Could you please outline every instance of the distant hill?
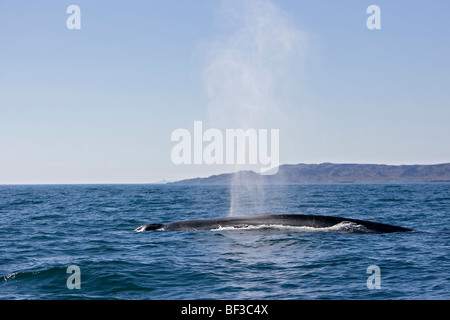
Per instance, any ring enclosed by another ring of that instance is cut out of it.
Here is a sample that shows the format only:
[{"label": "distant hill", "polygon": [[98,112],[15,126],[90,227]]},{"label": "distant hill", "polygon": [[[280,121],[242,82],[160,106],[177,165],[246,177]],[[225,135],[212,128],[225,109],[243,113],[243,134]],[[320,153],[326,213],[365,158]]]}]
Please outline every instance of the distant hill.
[{"label": "distant hill", "polygon": [[273,175],[261,175],[252,171],[240,171],[236,173],[231,173],[215,175],[205,178],[196,178],[183,180],[173,183],[182,184],[229,184],[235,179],[252,183],[265,183],[272,184],[295,183],[379,183],[402,182],[450,182],[450,163],[431,165],[400,165],[356,164],[343,164],[324,163],[320,164],[286,164],[280,166],[277,174]]}]

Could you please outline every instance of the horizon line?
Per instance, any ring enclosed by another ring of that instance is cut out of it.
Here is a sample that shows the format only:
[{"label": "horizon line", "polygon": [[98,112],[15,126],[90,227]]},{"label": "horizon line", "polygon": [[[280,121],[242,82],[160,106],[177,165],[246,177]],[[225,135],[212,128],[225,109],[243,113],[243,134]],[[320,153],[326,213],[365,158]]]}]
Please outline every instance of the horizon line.
[{"label": "horizon line", "polygon": [[[232,172],[224,172],[215,174],[211,174],[207,176],[201,177],[200,176],[188,178],[183,178],[171,180],[162,179],[158,181],[150,182],[58,182],[27,182],[19,183],[15,182],[11,183],[5,182],[7,183],[0,182],[0,186],[21,186],[58,185],[157,185],[168,184],[185,180],[204,178],[207,178],[213,176],[231,174],[235,174],[241,172],[253,172],[257,174],[261,174],[254,171],[249,169],[250,170],[239,170]],[[324,164],[351,165],[367,165],[390,166],[430,166],[443,165],[450,164],[450,162],[435,163],[425,164],[396,164],[374,163],[359,163],[345,162],[341,163],[337,162],[306,163],[305,163],[299,162],[301,163],[287,163],[279,165],[278,168],[282,166],[291,165],[320,165]]]}]

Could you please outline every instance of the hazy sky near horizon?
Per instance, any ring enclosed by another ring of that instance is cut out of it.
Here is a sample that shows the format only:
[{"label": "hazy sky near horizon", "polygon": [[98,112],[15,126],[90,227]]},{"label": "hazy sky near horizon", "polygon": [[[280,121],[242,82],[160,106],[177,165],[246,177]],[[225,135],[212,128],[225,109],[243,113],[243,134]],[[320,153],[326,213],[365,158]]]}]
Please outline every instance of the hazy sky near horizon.
[{"label": "hazy sky near horizon", "polygon": [[[232,165],[175,165],[171,160],[171,133],[178,128],[193,130],[194,120],[203,121],[204,128],[241,128],[245,119],[250,127],[280,129],[280,163],[317,163],[326,162],[349,163],[428,164],[450,162],[450,24],[448,20],[450,5],[449,1],[358,1],[238,0],[98,1],[16,1],[0,1],[0,184],[47,183],[144,183],[187,178],[233,171]],[[369,30],[366,26],[367,6],[377,4],[381,11],[381,30]],[[69,5],[79,5],[81,30],[69,30],[66,25]]]}]

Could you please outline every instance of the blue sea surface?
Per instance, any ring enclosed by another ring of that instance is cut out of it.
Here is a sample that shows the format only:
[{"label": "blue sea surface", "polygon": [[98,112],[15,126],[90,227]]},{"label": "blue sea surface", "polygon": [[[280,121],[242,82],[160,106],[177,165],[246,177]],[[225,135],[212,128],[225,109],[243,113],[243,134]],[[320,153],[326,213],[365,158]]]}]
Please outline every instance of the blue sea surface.
[{"label": "blue sea surface", "polygon": [[[278,299],[450,299],[450,183],[425,184],[310,184],[268,185],[236,190],[224,185],[26,185],[0,186],[0,299]],[[225,217],[232,211],[234,215],[272,213],[317,214],[352,218],[392,224],[417,230],[416,232],[381,234],[338,232],[330,230],[282,230],[276,229],[200,231],[158,231],[135,233],[134,228],[147,223],[166,223],[180,220]],[[369,266],[377,266],[380,271],[374,281]],[[80,273],[72,273],[68,266],[78,266]],[[69,289],[72,283],[79,283],[80,288]],[[380,288],[369,287],[375,280]]]}]

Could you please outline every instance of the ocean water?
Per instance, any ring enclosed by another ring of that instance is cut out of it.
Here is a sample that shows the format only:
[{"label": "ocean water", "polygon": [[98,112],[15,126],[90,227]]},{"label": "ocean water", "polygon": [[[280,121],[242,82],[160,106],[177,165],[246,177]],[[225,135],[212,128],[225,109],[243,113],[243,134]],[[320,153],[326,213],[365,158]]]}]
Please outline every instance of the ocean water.
[{"label": "ocean water", "polygon": [[[427,184],[301,184],[248,187],[237,190],[224,185],[44,185],[0,186],[0,299],[275,299],[450,299],[450,183],[432,183]],[[332,215],[387,223],[414,229],[413,233],[366,234],[327,230],[252,229],[248,230],[132,232],[137,226],[149,223],[165,223],[179,220],[223,217],[229,215],[231,210],[235,215],[263,213],[291,213]],[[69,266],[77,266],[79,272],[72,271]],[[374,272],[371,266],[376,266],[379,272]]]}]

